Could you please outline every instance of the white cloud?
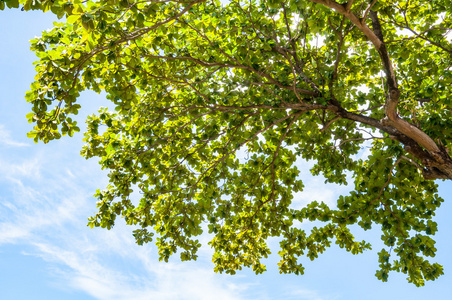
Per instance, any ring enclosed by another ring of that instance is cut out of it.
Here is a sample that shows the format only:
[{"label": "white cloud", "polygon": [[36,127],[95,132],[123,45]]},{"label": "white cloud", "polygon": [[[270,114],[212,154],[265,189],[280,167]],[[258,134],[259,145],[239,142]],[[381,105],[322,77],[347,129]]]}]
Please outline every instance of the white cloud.
[{"label": "white cloud", "polygon": [[32,177],[35,179],[41,175],[41,169],[40,171],[41,164],[39,156],[31,159],[27,159],[19,163],[15,162],[6,161],[2,161],[0,167],[1,177],[14,181],[20,185],[20,180],[17,178],[28,178]]},{"label": "white cloud", "polygon": [[98,299],[120,300],[125,299],[143,300],[152,299],[241,299],[240,292],[246,288],[246,284],[238,285],[227,279],[214,273],[211,263],[207,261],[182,263],[177,261],[176,256],[171,263],[158,262],[156,254],[150,244],[143,247],[136,245],[128,227],[120,219],[114,230],[97,229],[91,230],[86,225],[88,216],[95,211],[95,200],[90,196],[94,191],[91,186],[94,181],[103,186],[105,178],[97,176],[95,171],[85,169],[76,162],[68,162],[63,165],[42,153],[33,153],[27,157],[14,162],[0,160],[0,185],[5,187],[0,198],[0,245],[9,243],[22,244],[28,249],[26,254],[35,256],[46,260],[52,268],[55,280],[61,282],[60,286],[71,287],[76,290],[80,290]]},{"label": "white cloud", "polygon": [[26,143],[17,142],[12,139],[9,131],[5,129],[4,125],[1,125],[0,123],[0,144],[13,147],[26,147],[30,145]]},{"label": "white cloud", "polygon": [[18,239],[22,239],[28,236],[28,230],[21,228],[19,228],[16,224],[6,223],[1,223],[0,226],[0,244],[13,243],[17,241]]},{"label": "white cloud", "polygon": [[[92,197],[95,188],[101,188],[106,185],[106,176],[99,171],[95,162],[87,162],[80,158],[68,160],[67,156],[74,155],[74,146],[63,142],[52,144],[52,153],[48,153],[48,148],[41,148],[37,153],[27,149],[26,154],[18,157],[15,161],[0,157],[0,187],[2,191],[0,198],[0,245],[12,243],[22,245],[27,249],[27,254],[46,260],[54,279],[56,288],[82,291],[97,299],[119,300],[128,299],[141,300],[156,299],[160,300],[185,299],[215,300],[267,298],[264,291],[259,291],[259,286],[263,287],[261,280],[239,275],[234,276],[214,274],[211,259],[212,249],[204,245],[199,252],[200,258],[195,262],[180,262],[175,254],[170,263],[158,262],[155,246],[150,244],[141,247],[135,244],[130,227],[123,224],[123,220],[118,220],[114,230],[97,229],[91,230],[86,226],[87,218],[95,212],[95,201]],[[208,235],[204,235],[199,238],[205,245],[209,239]]]},{"label": "white cloud", "polygon": [[[24,238],[30,238],[30,235],[37,231],[38,237],[42,230],[46,231],[50,227],[64,226],[72,222],[76,222],[84,205],[88,204],[86,200],[82,201],[90,195],[85,191],[76,187],[72,187],[62,178],[57,184],[54,179],[49,178],[41,179],[41,175],[34,178],[39,180],[32,183],[28,180],[23,178],[28,176],[20,173],[22,172],[12,172],[4,176],[0,175],[0,182],[6,182],[9,184],[3,189],[5,196],[1,198],[0,213],[3,217],[0,221],[0,244],[9,242],[13,236],[17,239]],[[17,166],[12,166],[11,170],[17,169]]]},{"label": "white cloud", "polygon": [[[295,209],[300,209],[304,207],[308,204],[314,201],[323,202],[331,208],[336,207],[336,203],[339,195],[347,193],[351,189],[350,186],[334,184],[329,184],[325,183],[325,179],[322,175],[317,176],[313,176],[309,170],[315,165],[313,161],[308,162],[299,162],[297,165],[300,171],[300,177],[304,184],[303,191],[294,194],[294,198],[292,202],[292,207]],[[347,179],[350,185],[352,181],[349,175]]]},{"label": "white cloud", "polygon": [[[79,236],[73,236],[71,241],[65,240],[62,245],[57,246],[46,243],[34,243],[37,250],[35,254],[50,262],[55,263],[61,266],[59,270],[60,276],[71,286],[78,290],[84,291],[97,299],[119,300],[128,299],[144,300],[153,299],[216,299],[220,300],[239,299],[243,287],[238,286],[213,273],[212,269],[204,264],[196,262],[179,263],[177,262],[163,263],[151,258],[156,256],[149,247],[139,247],[133,243],[129,231],[124,228],[117,228],[106,236],[104,231],[99,231],[89,238],[83,234]],[[130,264],[125,268],[117,268],[122,264]],[[127,252],[126,257],[123,252]]]},{"label": "white cloud", "polygon": [[325,187],[324,178],[316,177],[309,180],[309,184],[305,186],[304,191],[294,194],[294,198],[293,203],[294,208],[299,209],[314,201],[323,202],[330,207],[335,207],[338,195],[341,194],[338,192],[344,188],[338,185],[336,190],[332,187]]}]

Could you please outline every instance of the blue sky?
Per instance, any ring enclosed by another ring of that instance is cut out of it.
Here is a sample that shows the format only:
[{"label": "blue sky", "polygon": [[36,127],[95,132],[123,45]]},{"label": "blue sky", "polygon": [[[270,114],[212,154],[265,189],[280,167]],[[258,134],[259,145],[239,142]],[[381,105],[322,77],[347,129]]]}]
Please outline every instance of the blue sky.
[{"label": "blue sky", "polygon": [[[440,195],[446,200],[436,215],[439,231],[436,236],[438,253],[435,260],[445,266],[445,275],[419,289],[406,282],[404,274],[391,274],[388,284],[378,281],[374,275],[377,268],[377,251],[382,248],[379,231],[362,232],[354,228],[358,236],[373,243],[373,250],[361,255],[354,256],[334,246],[313,263],[305,258],[305,276],[280,275],[276,266],[277,260],[277,239],[270,241],[274,254],[267,261],[268,272],[257,276],[248,269],[234,276],[214,274],[209,247],[203,247],[197,262],[181,262],[175,257],[168,263],[158,262],[154,245],[137,246],[134,242],[130,229],[120,222],[112,230],[90,229],[86,226],[87,218],[94,213],[96,200],[91,196],[97,188],[103,188],[107,182],[106,174],[102,172],[94,160],[84,160],[79,154],[82,144],[82,133],[46,144],[35,144],[25,136],[31,127],[24,118],[30,108],[23,97],[34,77],[34,55],[29,49],[28,41],[52,26],[54,15],[37,12],[22,12],[18,9],[0,12],[0,187],[0,300],[102,299],[117,300],[130,299],[262,299],[332,300],[337,299],[449,299],[452,294],[452,225],[451,182],[440,182]],[[339,194],[345,194],[349,188],[323,184],[323,178],[311,178],[306,170],[305,191],[296,197],[296,205],[301,205],[310,199],[333,203]],[[99,106],[109,106],[102,96],[86,92],[80,99],[82,110],[78,118],[83,132],[85,115],[95,112]],[[206,244],[208,236],[201,238]],[[306,169],[308,164],[300,163]]]}]

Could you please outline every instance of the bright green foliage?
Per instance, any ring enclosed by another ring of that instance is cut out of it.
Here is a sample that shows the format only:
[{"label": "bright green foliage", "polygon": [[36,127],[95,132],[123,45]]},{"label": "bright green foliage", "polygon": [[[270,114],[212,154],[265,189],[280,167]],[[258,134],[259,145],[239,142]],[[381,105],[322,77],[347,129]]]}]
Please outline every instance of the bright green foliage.
[{"label": "bright green foliage", "polygon": [[[134,235],[139,245],[155,240],[163,261],[178,251],[182,260],[196,259],[200,243],[196,238],[206,229],[212,234],[215,270],[233,274],[245,265],[260,274],[266,268],[260,261],[270,253],[266,240],[271,236],[281,237],[280,272],[303,274],[302,256],[314,259],[334,242],[354,255],[370,248],[369,243],[356,241],[349,228],[354,223],[366,230],[380,226],[385,247],[379,253],[380,268],[375,276],[386,282],[390,270],[406,273],[409,281],[418,286],[443,274],[441,266],[428,260],[436,251],[431,235],[436,233],[435,211],[441,202],[433,178],[452,178],[440,166],[447,166],[452,136],[450,110],[452,75],[452,47],[451,43],[452,11],[450,0],[424,1],[351,1],[342,5],[330,0],[248,1],[198,1],[194,2],[113,0],[89,1],[33,1],[23,3],[25,9],[50,10],[60,17],[66,16],[66,23],[55,23],[54,28],[30,43],[39,59],[36,63],[36,79],[26,97],[33,107],[27,119],[36,125],[28,137],[46,142],[80,130],[70,117],[81,107],[75,102],[83,90],[105,91],[114,111],[103,109],[88,118],[83,157],[99,157],[101,167],[109,170],[110,185],[105,189],[97,191],[99,213],[89,219],[89,225],[112,228],[118,215],[135,228]],[[347,184],[347,174],[352,174],[355,188],[349,195],[339,197],[336,208],[314,201],[300,210],[290,207],[295,193],[304,189],[296,162],[303,159],[315,161],[312,174],[322,174],[330,183]],[[397,116],[390,124],[379,120],[390,115],[389,107],[393,95],[398,95]],[[375,16],[379,18],[386,48],[377,47],[378,25]],[[419,130],[411,134],[396,124],[402,119]],[[306,233],[299,223],[316,220],[317,227]],[[17,0],[0,1],[0,9],[19,6]],[[139,203],[131,200],[132,191],[141,195]],[[445,163],[433,165],[440,155]],[[399,83],[391,82],[392,70]],[[391,69],[382,62],[390,58]],[[418,139],[422,130],[429,137]],[[362,149],[368,149],[369,156],[364,156]]]}]

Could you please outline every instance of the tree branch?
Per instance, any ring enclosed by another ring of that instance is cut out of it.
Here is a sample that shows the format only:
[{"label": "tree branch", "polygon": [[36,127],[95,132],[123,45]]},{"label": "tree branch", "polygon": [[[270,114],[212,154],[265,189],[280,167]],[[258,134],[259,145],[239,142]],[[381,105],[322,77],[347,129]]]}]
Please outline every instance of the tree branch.
[{"label": "tree branch", "polygon": [[365,21],[372,7],[376,4],[377,0],[373,0],[372,3],[369,4],[364,13],[362,18],[362,22],[366,22]]}]

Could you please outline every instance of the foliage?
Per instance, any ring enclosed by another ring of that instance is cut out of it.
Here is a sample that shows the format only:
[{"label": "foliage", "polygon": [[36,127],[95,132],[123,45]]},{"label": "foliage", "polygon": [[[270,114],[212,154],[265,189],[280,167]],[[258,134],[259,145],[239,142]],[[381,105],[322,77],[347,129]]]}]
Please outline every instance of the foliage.
[{"label": "foliage", "polygon": [[[304,274],[300,256],[314,259],[334,242],[354,255],[370,248],[369,243],[356,241],[350,229],[354,223],[366,230],[380,225],[385,248],[379,252],[380,267],[375,276],[386,282],[390,271],[406,272],[409,281],[418,286],[443,274],[442,266],[428,261],[436,251],[432,237],[437,229],[433,217],[442,200],[437,194],[437,186],[432,179],[452,179],[452,162],[448,153],[452,136],[452,120],[450,116],[452,47],[449,33],[452,27],[450,0],[422,1],[359,0],[340,3],[331,0],[245,1],[146,1],[124,0],[76,1],[0,0],[0,9],[22,5],[24,10],[50,10],[65,21],[31,41],[31,49],[37,53],[36,78],[25,98],[33,107],[27,119],[36,125],[28,137],[46,142],[80,130],[70,116],[78,112],[77,98],[83,90],[104,91],[114,105],[114,112],[103,108],[89,118],[82,155],[87,158],[99,157],[101,167],[109,170],[110,185],[97,193],[99,213],[89,219],[89,225],[111,228],[119,215],[133,228],[138,245],[152,241],[155,234],[161,260],[165,260],[178,251],[182,260],[196,259],[200,244],[196,237],[206,230],[212,235],[214,270],[233,274],[245,265],[260,274],[266,268],[260,261],[270,254],[266,239],[276,236],[281,237],[279,269],[284,273]],[[353,177],[354,191],[339,198],[335,208],[314,201],[299,210],[290,206],[296,193],[304,189],[297,163],[301,159],[314,161],[312,173],[326,177],[326,182],[344,184]],[[311,232],[306,232],[299,223],[317,221]],[[137,202],[131,200],[132,190],[139,191],[141,199]]]}]

